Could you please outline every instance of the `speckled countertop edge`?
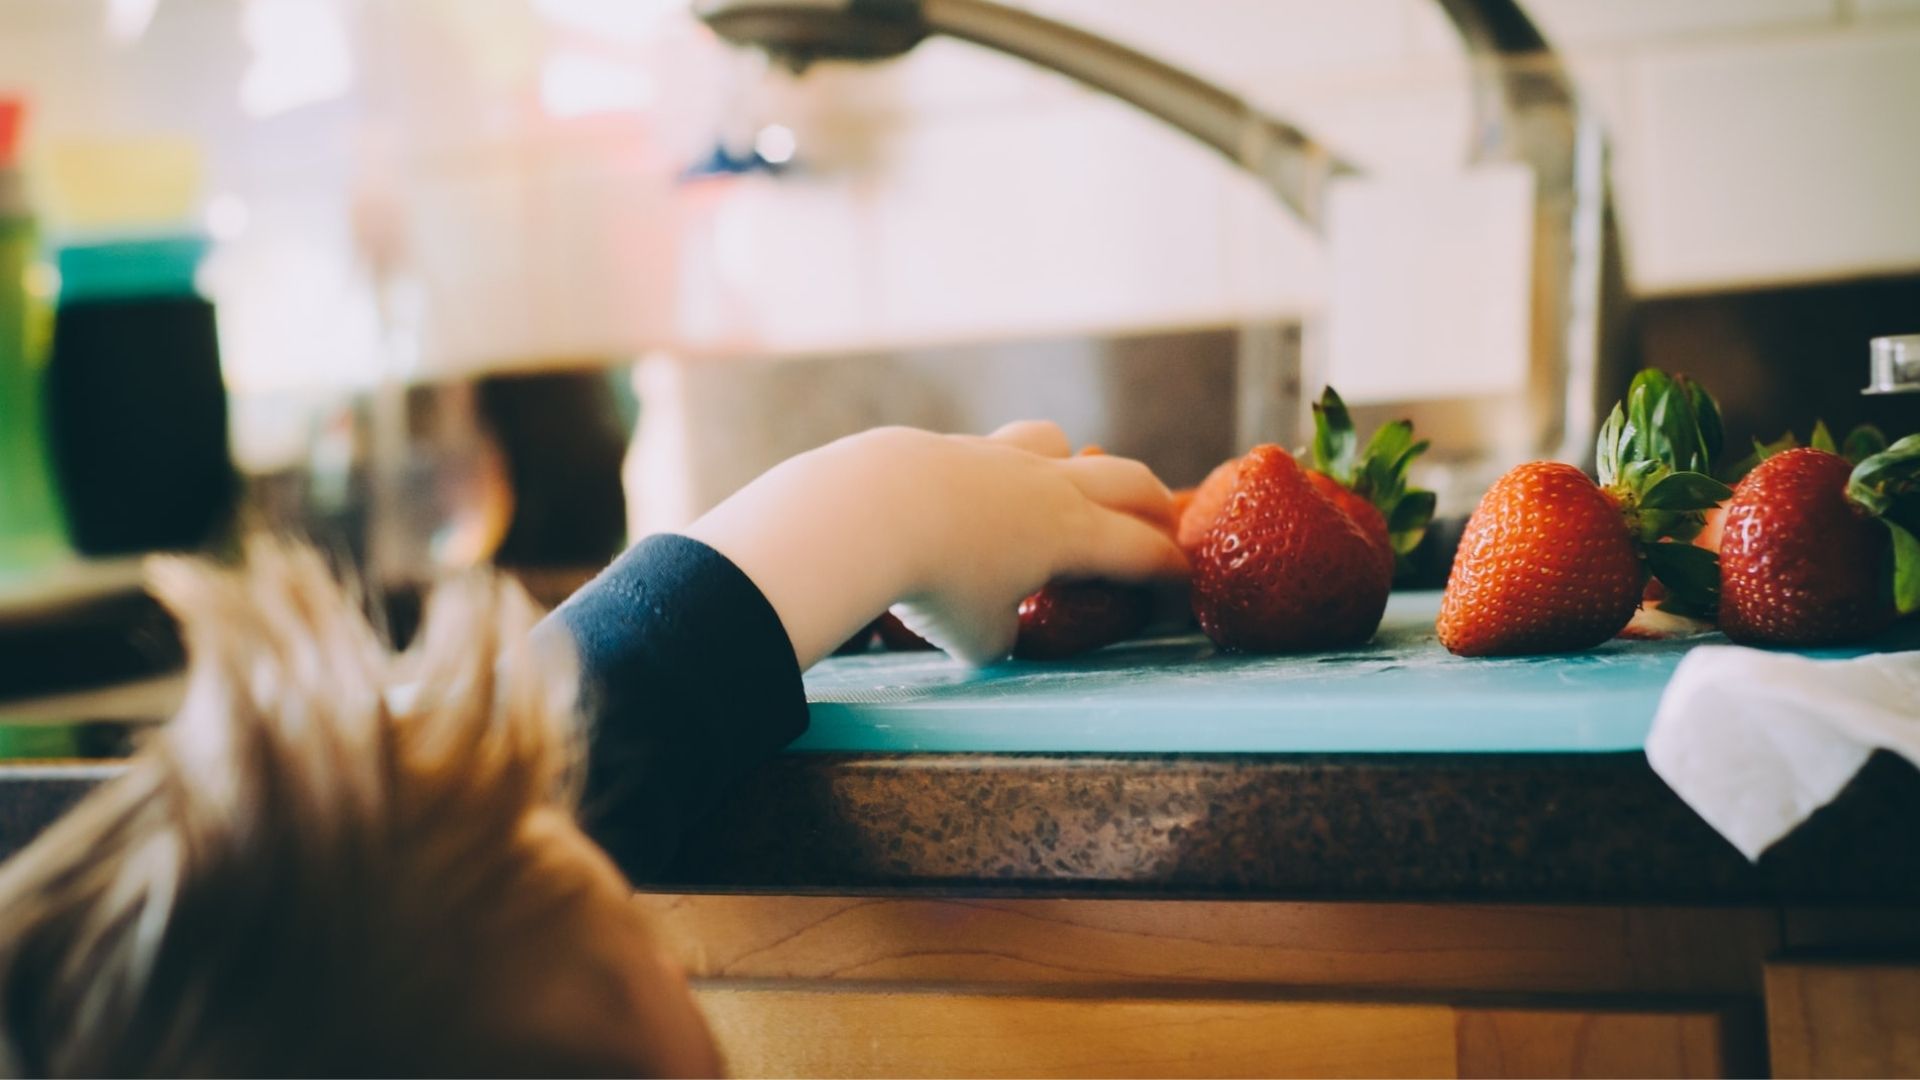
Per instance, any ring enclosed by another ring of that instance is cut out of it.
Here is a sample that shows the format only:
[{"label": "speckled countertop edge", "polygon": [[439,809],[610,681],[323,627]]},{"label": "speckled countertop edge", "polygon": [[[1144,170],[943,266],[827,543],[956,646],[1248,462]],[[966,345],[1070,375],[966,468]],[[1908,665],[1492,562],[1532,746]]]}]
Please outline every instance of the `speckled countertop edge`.
[{"label": "speckled countertop edge", "polygon": [[[1920,843],[1907,824],[1920,819],[1920,772],[1893,754],[1878,754],[1838,799],[1753,866],[1665,788],[1638,754],[1540,755],[787,755],[768,761],[688,832],[676,862],[641,886],[688,891],[1157,896],[1518,902],[1920,904]],[[16,850],[118,766],[92,762],[0,764],[0,855]]]}]

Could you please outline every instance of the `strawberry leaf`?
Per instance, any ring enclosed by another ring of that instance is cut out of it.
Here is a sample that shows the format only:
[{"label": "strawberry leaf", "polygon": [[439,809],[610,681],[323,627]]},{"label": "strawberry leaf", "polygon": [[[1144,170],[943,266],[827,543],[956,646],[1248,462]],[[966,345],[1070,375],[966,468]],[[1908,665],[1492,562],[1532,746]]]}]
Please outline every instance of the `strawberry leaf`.
[{"label": "strawberry leaf", "polygon": [[1912,531],[1890,522],[1886,522],[1893,539],[1893,565],[1892,570],[1894,598],[1897,611],[1902,615],[1908,615],[1920,610],[1920,541]]},{"label": "strawberry leaf", "polygon": [[1621,405],[1616,403],[1601,428],[1596,445],[1596,462],[1599,481],[1602,487],[1612,487],[1619,474],[1622,456],[1622,436],[1625,420]]},{"label": "strawberry leaf", "polygon": [[1315,431],[1311,449],[1312,467],[1345,486],[1352,487],[1355,479],[1355,465],[1357,437],[1351,416],[1338,394],[1329,386],[1324,389],[1321,400],[1313,405]]},{"label": "strawberry leaf", "polygon": [[1627,515],[1630,533],[1641,543],[1650,544],[1666,540],[1690,541],[1704,528],[1704,513],[1700,511],[1652,510],[1640,508]]},{"label": "strawberry leaf", "polygon": [[1841,444],[1840,454],[1848,461],[1857,465],[1867,458],[1884,451],[1888,448],[1888,442],[1883,432],[1872,424],[1863,424],[1851,429]]},{"label": "strawberry leaf", "polygon": [[1388,528],[1392,545],[1397,555],[1409,554],[1418,546],[1434,513],[1436,498],[1435,492],[1419,490],[1406,493],[1393,510],[1388,522]]},{"label": "strawberry leaf", "polygon": [[1649,368],[1637,373],[1630,386],[1627,402],[1627,417],[1630,429],[1627,440],[1630,456],[1644,460],[1670,460],[1672,456],[1671,444],[1660,427],[1666,419],[1665,405],[1672,388],[1672,378],[1660,370]]},{"label": "strawberry leaf", "polygon": [[1910,435],[1895,442],[1885,450],[1869,457],[1855,467],[1849,479],[1847,493],[1854,502],[1879,517],[1910,532],[1920,533],[1920,435]]},{"label": "strawberry leaf", "polygon": [[1705,523],[1705,511],[1732,495],[1730,489],[1710,476],[1724,445],[1724,430],[1717,403],[1703,387],[1689,379],[1650,368],[1635,374],[1623,407],[1618,405],[1603,428],[1598,467],[1602,485],[1619,501],[1631,533],[1644,546],[1664,540],[1687,540],[1699,534]]},{"label": "strawberry leaf", "polygon": [[1838,454],[1838,447],[1830,431],[1823,420],[1817,420],[1809,442],[1809,447],[1832,454]]},{"label": "strawberry leaf", "polygon": [[1684,376],[1676,377],[1651,367],[1636,374],[1628,390],[1622,425],[1614,442],[1621,455],[1613,470],[1617,476],[1628,460],[1655,461],[1677,471],[1710,472],[1723,447],[1724,431],[1717,403],[1703,387]]},{"label": "strawberry leaf", "polygon": [[1724,484],[1702,473],[1692,472],[1673,472],[1658,480],[1641,495],[1639,503],[1641,508],[1651,510],[1706,510],[1731,497],[1733,492]]},{"label": "strawberry leaf", "polygon": [[1406,473],[1413,458],[1426,449],[1426,443],[1413,444],[1411,422],[1398,419],[1379,428],[1360,455],[1356,476],[1349,486],[1357,493],[1373,502],[1384,516],[1390,516],[1394,507],[1406,490]]},{"label": "strawberry leaf", "polygon": [[1403,419],[1382,425],[1368,442],[1361,454],[1362,461],[1378,461],[1391,466],[1397,464],[1413,443],[1411,422]]},{"label": "strawberry leaf", "polygon": [[1700,443],[1700,460],[1692,466],[1699,471],[1708,472],[1719,458],[1724,448],[1724,427],[1717,403],[1704,386],[1682,375],[1676,380],[1691,404]]},{"label": "strawberry leaf", "polygon": [[1661,605],[1663,610],[1705,618],[1717,611],[1719,592],[1719,560],[1713,552],[1683,542],[1663,542],[1644,545],[1641,550],[1650,572],[1668,588],[1669,599]]},{"label": "strawberry leaf", "polygon": [[[1394,461],[1391,466],[1393,472],[1403,478],[1411,466],[1413,460],[1428,450],[1431,445],[1430,440],[1419,440],[1406,447]],[[1409,431],[1411,430],[1409,421],[1399,421],[1398,423],[1409,424]]]},{"label": "strawberry leaf", "polygon": [[1638,495],[1669,470],[1663,463],[1652,460],[1637,459],[1628,461],[1623,464],[1617,484],[1637,499]]}]

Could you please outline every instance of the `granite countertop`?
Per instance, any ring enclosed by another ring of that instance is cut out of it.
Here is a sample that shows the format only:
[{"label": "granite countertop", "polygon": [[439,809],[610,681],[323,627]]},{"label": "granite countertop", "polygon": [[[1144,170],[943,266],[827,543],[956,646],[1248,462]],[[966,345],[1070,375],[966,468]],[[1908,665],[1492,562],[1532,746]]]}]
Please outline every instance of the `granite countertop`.
[{"label": "granite countertop", "polygon": [[[687,837],[678,861],[646,886],[677,890],[844,892],[933,891],[984,894],[1268,897],[1272,898],[1695,903],[1775,902],[1905,904],[1920,902],[1920,850],[1910,827],[1920,816],[1920,773],[1893,755],[1876,755],[1841,797],[1752,866],[1677,800],[1636,754],[1494,755],[794,754],[769,761]],[[98,763],[0,766],[0,852],[11,852],[117,766]]]},{"label": "granite countertop", "polygon": [[653,884],[678,889],[846,891],[913,888],[1022,893],[1488,901],[1920,903],[1920,849],[1910,825],[1920,818],[1920,773],[1902,759],[1885,753],[1875,756],[1843,795],[1753,866],[1685,806],[1636,754],[1500,755],[787,755],[744,784],[754,797],[732,799],[691,834],[676,864]]}]

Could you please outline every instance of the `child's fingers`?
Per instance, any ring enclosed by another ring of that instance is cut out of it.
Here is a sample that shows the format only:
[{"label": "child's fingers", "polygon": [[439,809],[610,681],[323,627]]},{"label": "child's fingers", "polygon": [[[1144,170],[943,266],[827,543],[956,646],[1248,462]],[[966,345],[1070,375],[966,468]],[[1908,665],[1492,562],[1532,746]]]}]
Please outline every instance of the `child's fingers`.
[{"label": "child's fingers", "polygon": [[1062,462],[1060,466],[1084,495],[1105,507],[1135,516],[1169,530],[1174,526],[1170,491],[1144,464],[1130,459],[1107,456],[1081,456]]},{"label": "child's fingers", "polygon": [[950,654],[971,666],[984,666],[1006,658],[1013,650],[1018,634],[1018,617],[1014,611],[1009,610],[1002,616],[996,616],[989,620],[962,628],[946,646]]},{"label": "child's fingers", "polygon": [[988,440],[1013,446],[1045,457],[1060,458],[1068,457],[1071,452],[1071,443],[1062,429],[1052,421],[1022,420],[1005,424],[987,436]]},{"label": "child's fingers", "polygon": [[1079,549],[1068,554],[1064,565],[1056,569],[1055,577],[1099,578],[1134,582],[1162,578],[1184,578],[1191,572],[1186,556],[1166,531],[1136,516],[1115,510],[1096,508],[1089,528]]}]

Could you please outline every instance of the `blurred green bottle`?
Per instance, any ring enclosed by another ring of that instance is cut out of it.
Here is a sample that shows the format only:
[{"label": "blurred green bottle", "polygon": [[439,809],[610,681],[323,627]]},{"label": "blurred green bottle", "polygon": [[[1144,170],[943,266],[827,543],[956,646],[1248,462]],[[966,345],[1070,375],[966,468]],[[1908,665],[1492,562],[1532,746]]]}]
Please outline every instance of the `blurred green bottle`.
[{"label": "blurred green bottle", "polygon": [[23,107],[18,101],[0,100],[0,577],[59,561],[67,552],[64,524],[51,472],[42,386],[51,321],[48,300],[34,285],[39,252],[37,230],[27,204],[24,180],[15,158]]}]

